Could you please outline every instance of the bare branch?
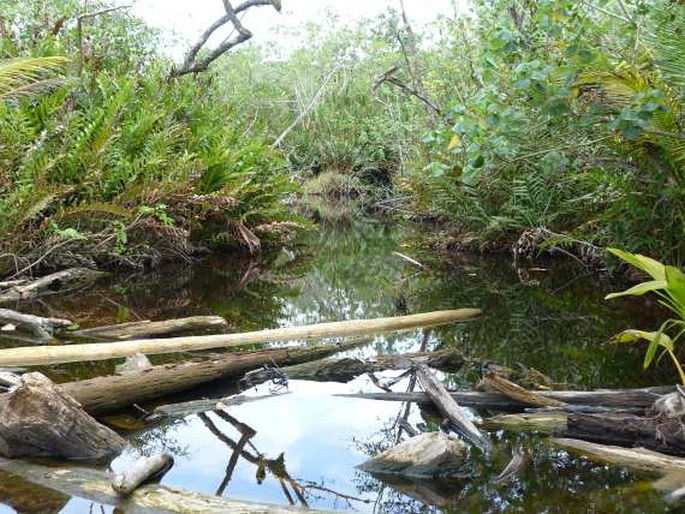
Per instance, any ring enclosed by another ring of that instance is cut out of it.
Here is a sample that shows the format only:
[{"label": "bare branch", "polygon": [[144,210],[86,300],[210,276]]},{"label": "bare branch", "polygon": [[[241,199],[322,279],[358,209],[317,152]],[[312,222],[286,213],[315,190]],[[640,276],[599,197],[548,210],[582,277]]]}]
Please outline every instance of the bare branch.
[{"label": "bare branch", "polygon": [[[196,42],[189,50],[180,68],[172,70],[171,76],[176,77],[190,73],[198,73],[206,70],[212,62],[232,48],[241,44],[250,39],[254,34],[244,27],[238,15],[252,7],[272,5],[279,13],[281,9],[281,0],[246,0],[236,7],[233,6],[230,0],[222,0],[226,14],[219,18],[204,31]],[[235,37],[228,36],[223,42],[204,57],[198,61],[198,56],[212,35],[219,29],[230,23],[237,33]]]}]

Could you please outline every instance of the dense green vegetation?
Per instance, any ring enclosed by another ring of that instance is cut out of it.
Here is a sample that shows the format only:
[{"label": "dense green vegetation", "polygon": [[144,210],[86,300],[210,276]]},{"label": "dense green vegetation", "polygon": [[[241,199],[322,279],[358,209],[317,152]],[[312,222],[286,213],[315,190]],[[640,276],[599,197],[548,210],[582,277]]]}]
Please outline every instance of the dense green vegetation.
[{"label": "dense green vegetation", "polygon": [[[303,26],[304,46],[294,50],[280,48],[278,37],[267,45],[241,45],[203,73],[173,78],[173,64],[161,53],[159,37],[124,8],[82,20],[82,4],[69,0],[33,3],[5,0],[3,7],[0,131],[0,229],[4,233],[2,266],[8,271],[40,259],[42,264],[55,266],[82,261],[99,266],[154,264],[164,259],[186,258],[199,246],[243,245],[254,252],[269,235],[281,235],[292,227],[284,198],[300,181],[307,196],[355,197],[363,204],[439,221],[447,236],[441,241],[462,248],[508,248],[521,237],[531,247],[523,255],[555,245],[578,255],[613,245],[677,262],[684,257],[685,213],[683,105],[685,82],[684,6],[667,0],[589,2],[476,0],[463,15],[439,19],[419,33],[396,11],[351,27],[330,19],[323,26]],[[15,58],[53,57],[22,77]],[[105,1],[90,5],[90,12],[109,6]]]},{"label": "dense green vegetation", "polygon": [[[40,258],[43,265],[145,266],[167,259],[189,258],[197,246],[244,245],[255,251],[264,236],[289,229],[282,197],[295,189],[279,152],[271,149],[268,141],[246,133],[233,104],[222,97],[211,73],[171,79],[171,63],[158,52],[156,35],[124,10],[113,11],[87,20],[79,32],[80,1],[33,2],[28,10],[23,2],[3,2],[3,58],[0,78],[6,88],[5,102],[0,104],[0,227],[5,271],[12,271]],[[56,63],[42,57],[56,55],[67,57]],[[96,12],[107,5],[91,3],[90,9]],[[55,74],[57,64],[62,64],[64,73]]]}]

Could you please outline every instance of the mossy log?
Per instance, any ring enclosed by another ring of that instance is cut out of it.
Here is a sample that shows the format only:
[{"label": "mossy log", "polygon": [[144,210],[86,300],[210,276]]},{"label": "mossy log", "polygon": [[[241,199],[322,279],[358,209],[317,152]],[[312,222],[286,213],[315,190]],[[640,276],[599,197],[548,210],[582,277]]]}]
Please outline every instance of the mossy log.
[{"label": "mossy log", "polygon": [[92,414],[100,414],[125,408],[135,403],[141,403],[182,391],[188,390],[202,384],[229,377],[239,377],[248,371],[267,364],[274,363],[281,365],[294,364],[322,358],[361,345],[360,340],[346,343],[322,345],[312,347],[275,349],[246,353],[228,353],[207,360],[178,363],[154,366],[139,373],[130,373],[118,376],[108,376],[61,384],[60,388],[80,403],[86,411]]},{"label": "mossy log", "polygon": [[80,405],[46,377],[39,373],[29,373],[22,376],[22,384],[10,392],[0,395],[0,455],[6,457],[46,457],[92,459],[119,452],[123,449],[125,442],[122,438],[110,429],[100,424],[85,412]]},{"label": "mossy log", "polygon": [[480,309],[457,309],[459,310],[440,311],[404,316],[362,320],[353,320],[241,333],[123,341],[107,343],[91,343],[61,346],[9,348],[0,350],[0,366],[10,366],[47,365],[94,360],[104,360],[129,356],[139,353],[150,355],[222,348],[291,340],[305,340],[329,337],[345,337],[360,336],[472,320],[481,315]]},{"label": "mossy log", "polygon": [[69,338],[97,340],[101,341],[112,340],[122,341],[145,337],[175,334],[183,332],[198,331],[224,331],[229,326],[225,319],[219,316],[194,316],[190,317],[159,321],[146,320],[99,327],[95,327],[74,331],[69,334]]},{"label": "mossy log", "polygon": [[[364,360],[353,358],[331,359],[318,360],[282,368],[277,370],[291,379],[327,382],[347,382],[363,374],[391,370],[408,369],[413,362],[421,362],[432,368],[447,372],[458,372],[467,361],[460,350],[453,348],[448,348],[435,352],[422,352],[394,355],[378,355]],[[252,385],[268,381],[272,376],[270,370],[254,370],[246,374],[242,381]]]},{"label": "mossy log", "polygon": [[323,511],[238,501],[207,495],[169,486],[147,485],[136,490],[130,496],[122,498],[113,489],[105,472],[94,469],[75,466],[52,467],[15,460],[0,463],[2,471],[22,478],[37,485],[65,494],[82,498],[98,504],[115,506],[122,512],[132,512],[149,514],[165,512],[192,513],[190,512],[245,514],[312,514]]},{"label": "mossy log", "polygon": [[592,414],[582,413],[575,413],[568,416],[567,429],[561,434],[565,437],[586,440],[599,443],[631,447],[642,447],[675,456],[685,456],[685,426],[682,419],[678,418],[646,417],[631,415]]}]

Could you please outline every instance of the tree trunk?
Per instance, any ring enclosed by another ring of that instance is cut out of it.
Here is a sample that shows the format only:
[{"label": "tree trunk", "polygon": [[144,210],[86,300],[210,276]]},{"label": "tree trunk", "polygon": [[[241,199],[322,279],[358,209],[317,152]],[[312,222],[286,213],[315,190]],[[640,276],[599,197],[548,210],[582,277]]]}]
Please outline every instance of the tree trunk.
[{"label": "tree trunk", "polygon": [[0,309],[0,325],[5,324],[10,324],[16,326],[16,330],[25,331],[35,336],[38,340],[45,341],[51,340],[55,332],[67,328],[73,324],[70,320],[55,318],[48,318],[26,314],[7,309]]},{"label": "tree trunk", "polygon": [[29,373],[22,376],[22,385],[11,392],[0,395],[0,455],[7,457],[46,457],[92,459],[121,451],[126,443],[121,437],[89,416],[75,400],[40,373]]},{"label": "tree trunk", "polygon": [[227,354],[208,360],[196,362],[186,362],[155,366],[140,373],[134,373],[118,376],[98,377],[86,380],[61,384],[60,388],[81,404],[86,411],[94,415],[125,408],[133,404],[148,401],[192,388],[222,378],[242,376],[246,372],[266,364],[273,363],[280,365],[294,364],[329,356],[340,351],[348,350],[363,343],[357,341],[346,344],[332,345],[324,345],[308,348],[296,348],[276,349],[257,352],[236,354]]},{"label": "tree trunk", "polygon": [[71,338],[98,340],[117,340],[121,341],[144,337],[174,334],[181,332],[213,330],[214,331],[223,331],[229,326],[225,319],[219,316],[194,316],[190,317],[153,322],[148,320],[99,327],[95,327],[74,331],[69,334]]},{"label": "tree trunk", "polygon": [[122,357],[128,357],[137,353],[149,355],[221,348],[290,340],[306,340],[318,338],[359,336],[471,320],[481,315],[480,309],[458,309],[395,317],[381,318],[369,320],[352,320],[242,333],[184,337],[161,339],[150,339],[105,343],[93,343],[62,346],[9,348],[0,350],[0,366],[48,365],[91,360],[104,360]]}]

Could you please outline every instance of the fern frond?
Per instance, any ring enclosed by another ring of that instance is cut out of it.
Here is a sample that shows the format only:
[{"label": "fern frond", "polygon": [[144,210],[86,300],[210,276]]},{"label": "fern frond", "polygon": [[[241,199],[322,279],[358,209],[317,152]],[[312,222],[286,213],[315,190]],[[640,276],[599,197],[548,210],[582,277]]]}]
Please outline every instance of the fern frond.
[{"label": "fern frond", "polygon": [[0,99],[20,96],[51,88],[61,83],[51,76],[62,72],[66,69],[67,59],[63,57],[56,56],[52,57],[26,58],[0,61]]}]

